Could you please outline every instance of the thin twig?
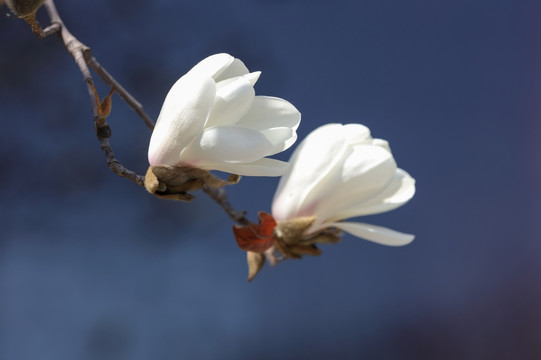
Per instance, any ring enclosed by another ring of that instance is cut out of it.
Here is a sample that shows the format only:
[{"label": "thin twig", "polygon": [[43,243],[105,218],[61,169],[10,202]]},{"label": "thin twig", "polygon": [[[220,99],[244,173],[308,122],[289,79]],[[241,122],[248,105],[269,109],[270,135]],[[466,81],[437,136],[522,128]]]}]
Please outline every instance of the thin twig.
[{"label": "thin twig", "polygon": [[[99,143],[101,148],[104,152],[106,156],[107,163],[110,169],[117,174],[122,177],[128,178],[136,183],[136,184],[144,187],[144,183],[145,177],[137,174],[129,170],[122,165],[116,158],[114,154],[108,137],[102,136],[98,136]],[[106,127],[102,127],[100,131],[108,131],[110,135],[110,127],[106,123]]]},{"label": "thin twig", "polygon": [[[88,90],[97,137],[101,148],[104,152],[108,166],[115,173],[122,177],[125,177],[133,181],[140,186],[144,186],[144,177],[126,168],[116,159],[110,143],[111,130],[104,117],[99,117],[99,107],[100,101],[95,92],[93,81],[86,59],[93,59],[89,48],[82,43],[68,31],[57,11],[53,0],[45,0],[44,5],[48,13],[51,23],[65,46],[67,50],[73,57],[82,74]],[[136,112],[144,114],[147,117],[142,119],[146,122],[150,119],[144,112],[141,105],[121,86],[117,87],[118,83],[107,73],[109,82],[117,92],[121,95],[123,99],[130,99],[129,105],[137,104]]]},{"label": "thin twig", "polygon": [[[109,73],[96,59],[92,54],[90,49],[69,32],[59,15],[53,0],[45,0],[43,4],[49,16],[51,24],[43,30],[37,21],[28,21],[36,35],[41,38],[56,33],[60,38],[68,51],[73,57],[86,83],[91,105],[97,138],[106,157],[107,164],[112,171],[122,177],[125,177],[144,187],[145,177],[125,168],[116,158],[110,143],[111,129],[106,120],[107,115],[100,114],[100,99],[95,89],[89,66],[97,73],[104,83],[111,87],[142,119],[150,129],[154,129],[154,122],[145,112],[142,105],[116,80]],[[201,189],[217,202],[233,221],[241,225],[247,225],[251,222],[245,217],[246,212],[235,210],[228,202],[225,191],[221,188],[215,188],[205,185]]]},{"label": "thin twig", "polygon": [[83,55],[87,64],[95,71],[106,84],[114,88],[121,98],[142,118],[146,125],[152,130],[154,127],[154,122],[147,113],[143,110],[143,106],[128,92],[124,88],[121,84],[116,81],[107,71],[106,69],[101,66],[94,56],[93,57],[89,48],[83,50]]},{"label": "thin twig", "polygon": [[226,193],[223,188],[212,188],[206,185],[202,186],[202,190],[206,193],[215,201],[216,201],[233,221],[241,225],[247,225],[251,223],[245,216],[247,212],[235,210],[230,204],[227,199]]},{"label": "thin twig", "polygon": [[39,23],[36,18],[36,13],[34,12],[22,18],[22,19],[27,22],[30,26],[35,35],[39,37],[39,38],[43,38],[54,33],[58,32],[60,29],[60,24],[56,23],[51,23],[46,29],[42,29],[41,25]]}]

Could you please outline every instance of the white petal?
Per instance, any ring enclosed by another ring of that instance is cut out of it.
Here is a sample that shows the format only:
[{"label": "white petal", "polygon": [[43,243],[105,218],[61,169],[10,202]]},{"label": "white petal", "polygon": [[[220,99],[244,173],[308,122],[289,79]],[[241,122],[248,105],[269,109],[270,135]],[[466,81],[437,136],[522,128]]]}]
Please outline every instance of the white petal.
[{"label": "white petal", "polygon": [[342,167],[332,174],[332,182],[333,186],[319,203],[315,209],[315,213],[320,221],[327,221],[331,219],[343,220],[337,215],[353,207],[359,207],[359,205],[381,192],[391,181],[396,172],[396,164],[391,154],[384,148],[377,146],[365,144],[356,145],[348,149]]},{"label": "white petal", "polygon": [[205,125],[206,128],[219,125],[232,125],[238,122],[251,106],[255,96],[255,92],[249,80],[241,76],[224,86],[219,86],[216,95],[214,106]]},{"label": "white petal", "polygon": [[352,145],[372,143],[373,140],[371,136],[370,131],[365,125],[353,123],[354,124],[350,124],[342,125],[342,131],[343,141],[344,141]]},{"label": "white petal", "polygon": [[273,146],[264,135],[254,130],[237,126],[218,126],[204,130],[200,137],[195,139],[181,154],[181,162],[200,167],[202,163],[239,162],[252,162],[264,157],[272,150]]},{"label": "white petal", "polygon": [[242,61],[238,58],[234,58],[234,59],[223,71],[220,75],[215,77],[215,80],[218,82],[226,79],[245,75],[249,73],[249,71]]},{"label": "white petal", "polygon": [[242,76],[247,79],[252,85],[253,86],[255,85],[261,74],[260,70],[255,72],[252,72]]},{"label": "white petal", "polygon": [[174,165],[178,162],[181,151],[197,134],[201,132],[210,110],[214,102],[216,87],[214,80],[207,76],[201,76],[190,74],[186,74],[175,83],[166,97],[150,140],[148,155],[150,165]]},{"label": "white petal", "polygon": [[224,53],[220,53],[208,57],[202,60],[191,69],[189,73],[195,74],[204,75],[211,77],[216,81],[225,70],[234,62],[235,58],[228,54]]},{"label": "white petal", "polygon": [[237,124],[259,130],[261,130],[278,127],[288,127],[296,130],[300,122],[301,116],[300,112],[290,103],[283,99],[274,97],[262,96],[256,96],[253,101],[251,108],[249,110]]},{"label": "white petal", "polygon": [[313,215],[314,209],[322,198],[328,195],[329,189],[332,189],[332,184],[329,184],[329,178],[343,162],[343,156],[348,146],[343,140],[342,124],[328,124],[317,129],[308,135],[306,139],[295,150],[290,160],[291,165],[290,169],[281,179],[273,200],[272,212],[277,220],[284,220],[296,217]]},{"label": "white petal", "polygon": [[396,173],[386,187],[380,192],[376,194],[371,198],[361,203],[354,204],[350,207],[329,216],[328,220],[333,221],[345,219],[353,217],[376,214],[393,210],[403,205],[411,199],[415,193],[415,181],[408,173],[401,169],[397,169]]},{"label": "white petal", "polygon": [[363,223],[347,222],[334,222],[325,224],[329,227],[336,227],[353,235],[379,244],[391,246],[401,246],[409,244],[416,236],[399,232],[387,228]]},{"label": "white petal", "polygon": [[239,76],[222,80],[218,82],[217,83],[217,88],[220,89],[220,88],[230,84],[230,83],[235,81],[240,77],[242,77],[248,81],[249,81],[252,86],[254,86],[258,79],[261,74],[261,72],[257,71],[259,72],[254,72],[241,76]]},{"label": "white petal", "polygon": [[391,153],[391,150],[389,144],[386,140],[380,139],[373,139],[372,141],[372,145],[379,146],[385,149],[389,152]]},{"label": "white petal", "polygon": [[283,151],[290,147],[295,141],[297,137],[296,133],[293,129],[285,127],[280,127],[278,128],[274,128],[261,131],[261,132],[273,145],[273,150],[266,156],[270,156]]},{"label": "white petal", "polygon": [[[295,151],[290,161],[292,165],[291,170],[282,177],[274,198],[272,211],[277,220],[284,220],[295,217],[317,215],[319,219],[324,220],[318,213],[326,210],[328,204],[334,207],[333,211],[341,210],[340,203],[333,203],[334,194],[341,191],[340,187],[344,185],[351,176],[348,172],[343,172],[352,166],[343,167],[346,161],[352,162],[348,157],[352,151],[352,145],[357,144],[372,144],[369,128],[359,124],[327,124],[311,132]],[[359,169],[355,169],[354,174],[358,173]]]},{"label": "white petal", "polygon": [[207,164],[202,166],[203,169],[212,170],[216,170],[246,176],[282,176],[287,170],[290,165],[286,162],[268,158],[263,158],[256,161],[248,163],[231,163]]}]

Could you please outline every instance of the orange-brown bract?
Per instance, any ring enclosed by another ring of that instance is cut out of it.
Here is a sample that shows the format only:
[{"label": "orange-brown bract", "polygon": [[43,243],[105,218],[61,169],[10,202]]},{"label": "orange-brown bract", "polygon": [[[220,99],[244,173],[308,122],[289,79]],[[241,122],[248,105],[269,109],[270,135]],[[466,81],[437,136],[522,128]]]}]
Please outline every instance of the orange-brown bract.
[{"label": "orange-brown bract", "polygon": [[239,248],[243,250],[259,253],[263,253],[274,245],[275,241],[274,234],[274,229],[277,224],[273,217],[269,214],[264,212],[259,212],[258,216],[260,220],[258,224],[251,223],[245,226],[234,225],[233,230]]}]

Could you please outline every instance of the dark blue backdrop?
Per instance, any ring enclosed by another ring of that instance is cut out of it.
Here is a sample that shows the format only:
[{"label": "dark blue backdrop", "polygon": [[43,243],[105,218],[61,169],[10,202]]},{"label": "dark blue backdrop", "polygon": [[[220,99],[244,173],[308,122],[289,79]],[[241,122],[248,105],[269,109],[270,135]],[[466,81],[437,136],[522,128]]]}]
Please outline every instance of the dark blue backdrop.
[{"label": "dark blue backdrop", "polygon": [[[199,60],[216,52],[228,52],[244,60],[250,69],[263,71],[255,91],[288,99],[303,113],[299,137],[327,122],[360,122],[370,127],[374,136],[389,140],[398,163],[417,179],[417,194],[409,204],[395,211],[362,220],[418,235],[407,248],[387,248],[348,236],[338,245],[325,247],[323,257],[285,262],[262,271],[253,283],[246,283],[244,253],[238,250],[231,233],[232,221],[201,192],[193,203],[175,203],[154,199],[140,187],[111,173],[95,138],[86,89],[75,64],[55,36],[38,41],[21,20],[0,17],[0,164],[0,358],[9,360],[114,359],[541,359],[541,235],[539,117],[541,113],[541,4],[534,0],[381,1],[237,0],[211,1],[125,0],[57,1],[57,7],[69,29],[93,50],[96,57],[156,118],[163,100],[172,83]],[[136,115],[115,96],[111,121],[115,153],[124,164],[142,174],[146,169],[146,151],[150,133]],[[254,218],[258,210],[269,210],[277,178],[244,178],[240,184],[228,189],[231,202]],[[47,23],[43,8],[38,17]]]}]

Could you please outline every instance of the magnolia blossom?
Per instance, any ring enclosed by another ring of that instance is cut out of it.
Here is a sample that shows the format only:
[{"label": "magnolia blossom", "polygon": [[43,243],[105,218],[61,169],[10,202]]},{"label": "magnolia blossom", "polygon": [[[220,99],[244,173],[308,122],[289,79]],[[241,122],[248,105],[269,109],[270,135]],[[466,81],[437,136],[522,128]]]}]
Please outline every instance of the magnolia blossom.
[{"label": "magnolia blossom", "polygon": [[288,171],[281,179],[272,204],[272,214],[279,225],[300,218],[312,218],[310,225],[303,233],[304,238],[328,228],[337,228],[358,237],[381,244],[397,246],[408,244],[414,239],[414,235],[406,234],[381,227],[358,222],[343,221],[349,218],[380,213],[392,210],[406,203],[415,194],[415,180],[405,171],[397,167],[387,142],[380,139],[373,139],[368,128],[359,124],[328,124],[313,131],[297,148],[290,159],[291,166]]},{"label": "magnolia blossom", "polygon": [[217,170],[242,175],[265,176],[280,176],[287,170],[287,163],[266,157],[288,149],[296,140],[296,130],[300,121],[300,114],[295,107],[284,99],[266,96],[256,96],[253,87],[260,76],[260,72],[250,72],[241,61],[227,54],[222,53],[211,56],[201,61],[175,83],[166,97],[150,141],[148,156],[150,166],[168,165],[193,167],[206,170]]}]

